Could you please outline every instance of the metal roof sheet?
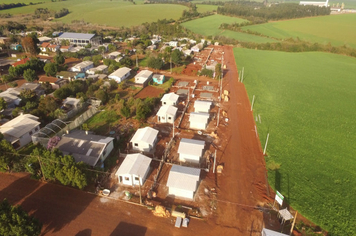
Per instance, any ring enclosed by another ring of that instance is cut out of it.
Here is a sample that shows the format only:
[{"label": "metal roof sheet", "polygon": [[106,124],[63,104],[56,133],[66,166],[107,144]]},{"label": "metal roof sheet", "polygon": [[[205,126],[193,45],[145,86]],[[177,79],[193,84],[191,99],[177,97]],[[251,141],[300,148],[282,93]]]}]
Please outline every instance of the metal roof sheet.
[{"label": "metal roof sheet", "polygon": [[165,101],[169,101],[176,102],[178,99],[179,97],[180,96],[172,92],[171,93],[165,94],[164,95],[161,100],[162,102]]},{"label": "metal roof sheet", "polygon": [[172,165],[167,182],[167,186],[170,187],[176,188],[189,191],[195,191],[197,186],[197,182],[198,182],[200,178],[200,174],[201,170],[200,169],[182,166],[176,165]]},{"label": "metal roof sheet", "polygon": [[126,174],[135,175],[142,177],[144,177],[146,172],[149,167],[151,162],[150,158],[142,154],[137,153],[139,154],[131,154],[127,155],[121,165],[117,171],[115,175],[117,176]]},{"label": "metal roof sheet", "polygon": [[109,75],[109,77],[114,76],[119,77],[117,78],[122,78],[124,76],[129,72],[131,71],[131,69],[126,67],[121,67],[123,68],[120,68]]},{"label": "metal roof sheet", "polygon": [[274,231],[264,228],[262,230],[262,236],[287,236],[287,234],[285,234]]},{"label": "metal roof sheet", "polygon": [[194,107],[195,111],[200,111],[209,112],[210,108],[212,104],[213,103],[209,101],[205,101],[197,100],[194,102]]},{"label": "metal roof sheet", "polygon": [[95,34],[76,33],[70,32],[65,32],[57,38],[61,39],[65,39],[67,38],[80,39],[89,40],[95,36]]},{"label": "metal roof sheet", "polygon": [[179,145],[178,152],[180,154],[184,154],[196,156],[202,157],[202,150],[204,149],[205,145],[205,141],[190,139],[182,138]]},{"label": "metal roof sheet", "polygon": [[206,124],[208,120],[210,115],[208,114],[210,113],[206,113],[204,112],[200,113],[192,112],[191,114],[190,112],[189,121],[192,122],[198,123],[202,123]]},{"label": "metal roof sheet", "polygon": [[19,138],[33,129],[41,123],[37,121],[39,118],[33,115],[29,114],[23,114],[25,115],[20,115],[13,119],[0,126],[0,132],[7,135],[7,136],[11,136],[17,138]]},{"label": "metal roof sheet", "polygon": [[130,142],[144,142],[149,144],[153,144],[157,136],[159,131],[154,129],[150,127],[144,127],[146,128],[142,128],[138,129],[132,138]]},{"label": "metal roof sheet", "polygon": [[165,105],[161,106],[161,107],[157,113],[157,116],[165,116],[166,114],[171,116],[175,116],[175,115],[177,112],[178,108],[170,105]]}]

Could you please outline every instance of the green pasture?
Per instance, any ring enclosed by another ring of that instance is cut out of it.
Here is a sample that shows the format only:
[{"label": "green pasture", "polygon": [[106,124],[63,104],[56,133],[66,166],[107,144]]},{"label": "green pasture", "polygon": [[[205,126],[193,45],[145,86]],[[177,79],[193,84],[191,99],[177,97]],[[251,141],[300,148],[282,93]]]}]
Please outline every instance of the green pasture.
[{"label": "green pasture", "polygon": [[268,170],[268,178],[271,186],[282,193],[290,204],[303,215],[334,235],[356,235],[356,206],[355,202],[356,190],[356,144],[356,123],[355,119],[356,109],[355,97],[356,93],[356,86],[354,73],[356,69],[356,58],[320,52],[292,53],[234,48],[235,61],[240,71],[244,67],[244,83],[247,89],[250,102],[255,94],[254,114],[261,143],[264,148],[267,133],[270,133],[266,157],[267,167],[277,164],[281,164],[279,170]]},{"label": "green pasture", "polygon": [[296,38],[298,37],[302,40],[326,44],[330,43],[335,46],[345,45],[356,48],[356,14],[343,14],[341,15],[335,15],[306,18],[282,21],[242,27],[242,29],[247,30],[256,31],[264,35],[281,39],[289,38],[291,37]]},{"label": "green pasture", "polygon": [[220,15],[213,15],[207,17],[201,18],[183,23],[182,26],[196,33],[207,36],[216,36],[221,35],[227,37],[236,39],[240,41],[251,42],[256,42],[260,43],[273,42],[278,41],[276,40],[262,37],[228,30],[224,30],[218,29],[222,23],[226,23],[230,24],[235,23],[240,23],[246,21],[245,19]]},{"label": "green pasture", "polygon": [[197,6],[197,11],[200,13],[209,12],[213,12],[214,10],[216,11],[218,6],[210,5],[200,4],[195,5]]},{"label": "green pasture", "polygon": [[[90,1],[84,0],[70,0],[72,1],[54,2],[47,2],[43,4],[34,5],[6,10],[3,10],[2,13],[10,13],[14,15],[19,14],[25,14],[34,13],[35,9],[40,8],[47,8],[51,10],[58,10],[64,8],[68,8],[71,13],[57,20],[66,23],[70,23],[74,20],[83,20],[87,22],[110,26],[114,26],[119,27],[124,26],[129,27],[135,25],[139,25],[145,22],[151,22],[166,18],[167,19],[177,19],[181,16],[184,9],[188,8],[182,5],[166,4],[139,4],[135,5],[127,1],[119,0],[114,1],[106,0],[94,0]],[[143,1],[138,1],[138,3],[143,3]]]}]

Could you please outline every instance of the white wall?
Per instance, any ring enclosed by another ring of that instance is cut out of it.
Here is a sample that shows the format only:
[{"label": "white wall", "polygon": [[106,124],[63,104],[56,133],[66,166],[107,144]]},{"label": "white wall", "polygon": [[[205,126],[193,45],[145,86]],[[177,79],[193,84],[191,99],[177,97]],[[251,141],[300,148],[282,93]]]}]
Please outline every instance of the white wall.
[{"label": "white wall", "polygon": [[[136,141],[138,142],[132,142],[132,146],[133,150],[142,151],[149,152],[151,148],[151,147],[148,143],[142,142]],[[134,144],[138,144],[138,146],[137,146]]]},{"label": "white wall", "polygon": [[176,197],[180,198],[184,198],[193,200],[194,196],[194,192],[180,189],[175,188],[171,187],[169,187],[169,195],[174,195]]},{"label": "white wall", "polygon": [[206,129],[207,124],[200,122],[190,122],[190,128],[195,129],[204,129],[202,130]]},{"label": "white wall", "polygon": [[[37,126],[27,133],[20,137],[19,142],[20,140],[20,145],[19,149],[20,148],[26,145],[31,142],[32,142],[32,139],[31,135],[39,131],[40,127],[39,129],[39,125]],[[31,133],[31,134],[30,136],[30,131]],[[36,129],[37,127],[37,131]]]},{"label": "white wall", "polygon": [[199,163],[200,163],[200,157],[186,154],[179,154],[179,160],[184,162],[188,161],[186,162]]},{"label": "white wall", "polygon": [[168,123],[173,124],[173,123],[175,119],[175,117],[171,116],[166,114],[165,116],[160,116],[159,122],[162,123]]}]

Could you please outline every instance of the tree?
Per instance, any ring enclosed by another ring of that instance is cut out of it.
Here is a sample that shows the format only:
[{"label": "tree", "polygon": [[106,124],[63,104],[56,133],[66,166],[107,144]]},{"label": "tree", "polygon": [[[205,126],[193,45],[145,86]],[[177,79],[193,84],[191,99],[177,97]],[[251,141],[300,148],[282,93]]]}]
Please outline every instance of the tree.
[{"label": "tree", "polygon": [[175,65],[179,65],[182,64],[182,60],[183,62],[182,58],[184,57],[183,51],[182,53],[181,51],[177,49],[173,51],[171,55],[172,61]]},{"label": "tree", "polygon": [[[16,151],[12,145],[7,140],[3,139],[0,142],[0,171],[11,171],[16,163],[18,163],[19,160],[19,156],[18,156]],[[1,236],[2,234],[0,232],[0,234]]]},{"label": "tree", "polygon": [[103,104],[107,103],[107,102],[109,99],[108,93],[103,90],[99,89],[101,90],[96,91],[95,96],[97,99],[101,100]]},{"label": "tree", "polygon": [[4,98],[1,97],[0,100],[0,111],[4,110],[7,106],[7,104]]},{"label": "tree", "polygon": [[12,81],[13,79],[13,77],[11,75],[7,74],[1,76],[3,77],[1,78],[2,82],[6,84],[7,83]]},{"label": "tree", "polygon": [[104,54],[106,52],[106,48],[103,46],[99,46],[98,51],[100,54]]},{"label": "tree", "polygon": [[162,59],[157,57],[150,57],[147,62],[147,66],[154,69],[158,70],[162,69],[162,68],[164,64]]},{"label": "tree", "polygon": [[59,53],[53,58],[56,63],[60,65],[63,65],[65,61],[65,59],[61,51],[59,51]]},{"label": "tree", "polygon": [[37,54],[37,46],[34,39],[30,36],[25,36],[27,37],[23,37],[21,40],[22,47],[23,47],[26,53],[29,53],[34,56],[35,55]]},{"label": "tree", "polygon": [[215,78],[217,79],[221,79],[222,71],[221,65],[219,62],[217,65],[216,63],[215,70]]},{"label": "tree", "polygon": [[36,70],[28,69],[24,71],[23,76],[25,80],[29,82],[34,82],[32,81],[38,80],[38,77],[35,71]]},{"label": "tree", "polygon": [[20,206],[11,206],[5,198],[0,204],[0,235],[26,235],[37,236],[41,234],[42,225],[37,219],[33,217],[28,215]]},{"label": "tree", "polygon": [[55,76],[58,70],[58,68],[57,64],[53,63],[47,63],[44,67],[44,71],[45,71],[47,76]]},{"label": "tree", "polygon": [[117,49],[116,45],[112,44],[109,44],[108,47],[108,51],[111,52],[118,50]]}]

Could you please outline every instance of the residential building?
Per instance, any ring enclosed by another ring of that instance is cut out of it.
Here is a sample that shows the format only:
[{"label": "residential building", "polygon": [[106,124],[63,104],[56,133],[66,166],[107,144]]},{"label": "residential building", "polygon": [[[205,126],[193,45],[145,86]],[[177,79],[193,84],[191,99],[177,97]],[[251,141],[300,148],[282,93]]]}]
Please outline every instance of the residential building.
[{"label": "residential building", "polygon": [[108,76],[109,79],[113,79],[118,83],[119,83],[126,79],[130,76],[131,70],[132,69],[125,67],[121,67],[123,68],[120,68],[112,73]]},{"label": "residential building", "polygon": [[26,90],[30,90],[35,92],[38,97],[45,94],[45,92],[44,88],[42,88],[41,84],[35,83],[25,83],[21,85],[21,86],[14,89],[13,92],[18,94],[19,95],[22,91]]},{"label": "residential building", "polygon": [[38,82],[41,84],[43,83],[47,83],[47,82],[51,85],[53,89],[57,89],[68,83],[68,81],[64,79],[60,79],[56,77],[46,76],[42,76],[40,77]]},{"label": "residential building", "polygon": [[76,98],[71,98],[70,97],[66,98],[63,102],[63,106],[75,108],[79,108],[81,105],[81,100]]},{"label": "residential building", "polygon": [[264,228],[263,228],[261,232],[261,236],[288,236],[288,234],[285,234],[274,231]]},{"label": "residential building", "polygon": [[171,93],[165,94],[162,98],[161,100],[162,104],[162,105],[166,105],[177,106],[178,101],[179,97],[180,96],[172,92]]},{"label": "residential building", "polygon": [[71,45],[67,46],[60,46],[60,51],[63,52],[67,52],[71,50],[73,46]]},{"label": "residential building", "polygon": [[57,73],[56,76],[57,78],[64,79],[71,81],[75,79],[75,76],[78,74],[75,72],[65,71],[61,71]]},{"label": "residential building", "polygon": [[199,43],[195,45],[196,46],[191,47],[191,51],[196,52],[198,52],[203,49],[203,43]]},{"label": "residential building", "polygon": [[146,128],[142,128],[138,129],[130,141],[133,150],[146,152],[150,152],[154,149],[157,142],[158,133],[159,131],[150,127],[144,127]]},{"label": "residential building", "polygon": [[182,138],[181,140],[178,148],[179,160],[183,162],[199,163],[203,156],[203,152],[205,147],[205,141],[190,139]]},{"label": "residential building", "polygon": [[209,113],[203,113],[205,112],[199,113],[192,112],[191,114],[190,112],[189,120],[190,124],[190,128],[193,129],[205,130],[208,124],[209,118]]},{"label": "residential building", "polygon": [[163,123],[169,123],[173,124],[176,118],[176,113],[177,115],[178,108],[170,105],[163,105],[165,106],[161,106],[161,107],[157,113],[158,121],[158,122]]},{"label": "residential building", "polygon": [[1,126],[0,127],[0,131],[4,136],[5,139],[11,143],[14,147],[15,149],[20,148],[26,145],[32,141],[31,136],[33,134],[38,131],[39,131],[40,127],[39,129],[40,122],[38,121],[39,117],[34,116],[30,114],[22,114],[7,122]]},{"label": "residential building", "polygon": [[91,61],[84,61],[70,68],[70,71],[75,72],[85,72],[90,69],[94,67],[94,63]]},{"label": "residential building", "polygon": [[59,48],[62,46],[54,44],[50,44],[48,47],[48,49],[52,52],[56,52],[61,49]]},{"label": "residential building", "polygon": [[183,198],[192,200],[194,199],[194,195],[198,187],[200,179],[200,174],[201,170],[200,169],[182,166],[176,165],[172,165],[172,167],[169,173],[168,179],[166,184],[169,189],[169,195],[173,195],[176,198]]},{"label": "residential building", "polygon": [[41,52],[46,52],[50,44],[49,42],[43,42],[40,46],[39,48]]},{"label": "residential building", "polygon": [[94,46],[97,46],[101,44],[101,37],[99,36],[95,36],[95,34],[76,33],[70,32],[66,32],[62,34],[56,39],[60,42],[61,42],[64,40],[68,40],[71,45],[74,45],[85,46],[88,44],[90,44]]},{"label": "residential building", "polygon": [[7,108],[14,108],[20,104],[21,100],[18,96],[18,93],[15,91],[13,90],[16,88],[8,88],[7,90],[0,93],[0,97],[5,99],[7,106]]},{"label": "residential building", "polygon": [[18,50],[22,49],[22,45],[18,44],[11,44],[10,47],[10,49],[18,51]]},{"label": "residential building", "polygon": [[146,87],[148,84],[152,79],[153,72],[152,72],[148,70],[143,70],[139,72],[135,77],[135,83],[144,86],[142,87]]},{"label": "residential building", "polygon": [[143,185],[150,171],[150,164],[152,160],[148,157],[142,154],[137,153],[139,154],[128,154],[125,158],[124,160],[115,174],[118,178],[119,183],[121,183],[125,185],[133,186],[138,185]]},{"label": "residential building", "polygon": [[196,100],[194,103],[194,111],[197,112],[202,112],[209,113],[212,103],[213,102],[207,101]]},{"label": "residential building", "polygon": [[115,59],[121,55],[121,52],[115,51],[110,53],[107,55],[108,60],[109,59]]},{"label": "residential building", "polygon": [[25,59],[22,59],[12,64],[13,67],[17,67],[16,66],[25,64],[31,59],[27,58],[23,58]]},{"label": "residential building", "polygon": [[69,154],[74,157],[76,162],[82,161],[87,164],[91,166],[99,166],[103,167],[103,163],[112,151],[114,146],[113,142],[114,138],[97,135],[90,134],[86,134],[86,132],[79,130],[74,130],[69,133],[62,136],[56,147],[66,155]]},{"label": "residential building", "polygon": [[42,37],[38,37],[39,43],[48,42],[49,42],[53,39],[52,38],[44,36]]},{"label": "residential building", "polygon": [[0,37],[0,44],[5,44],[11,39],[9,37]]},{"label": "residential building", "polygon": [[153,77],[153,82],[159,84],[163,84],[165,80],[165,75],[155,74],[153,74],[152,79]]},{"label": "residential building", "polygon": [[170,41],[169,44],[169,46],[173,47],[177,47],[178,45],[178,41]]},{"label": "residential building", "polygon": [[108,66],[104,65],[100,65],[94,68],[92,68],[86,71],[87,74],[92,75],[96,74],[97,73],[107,73],[108,71]]}]

